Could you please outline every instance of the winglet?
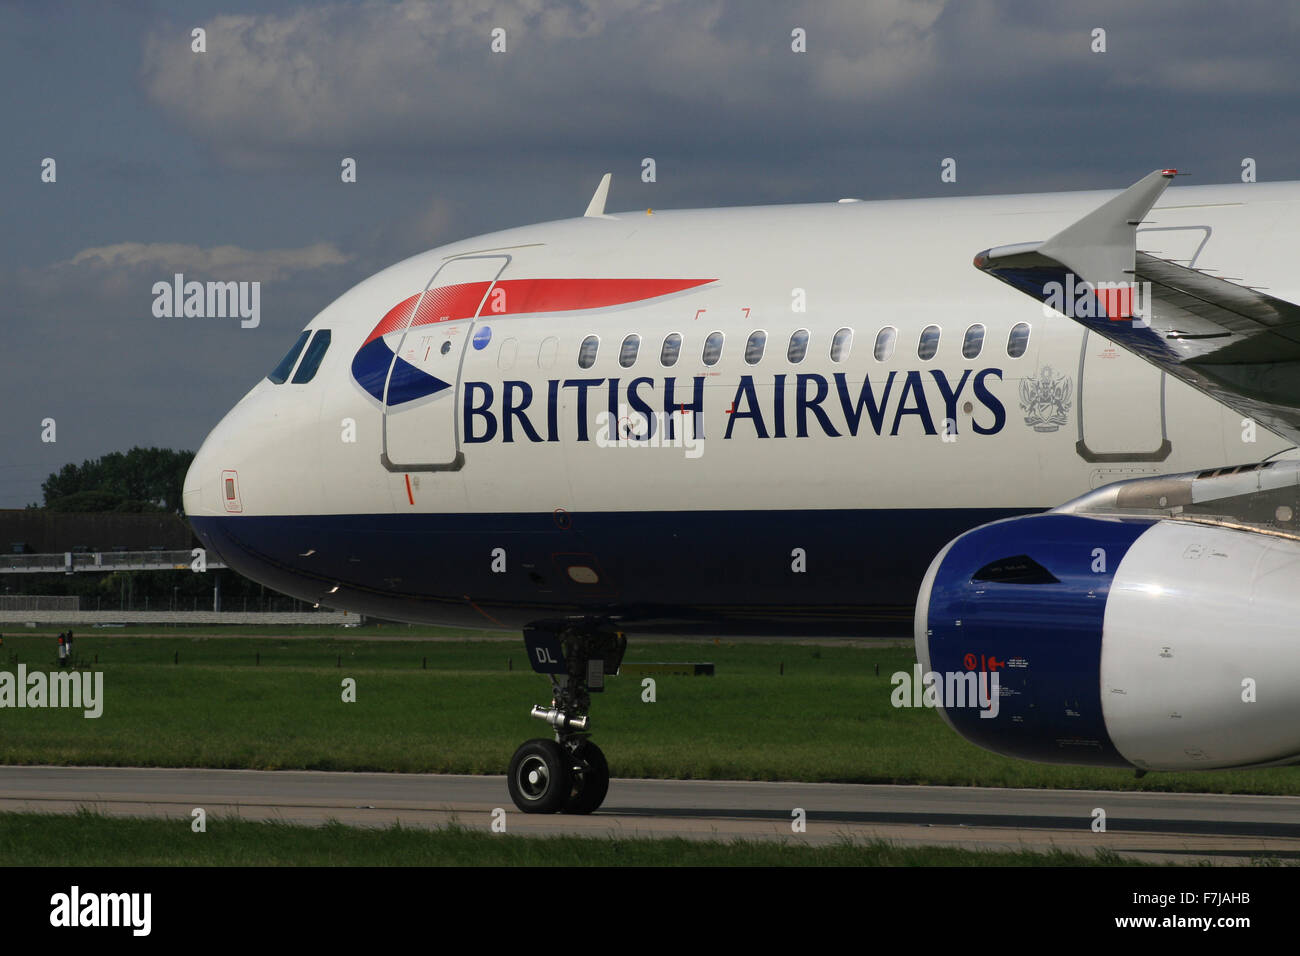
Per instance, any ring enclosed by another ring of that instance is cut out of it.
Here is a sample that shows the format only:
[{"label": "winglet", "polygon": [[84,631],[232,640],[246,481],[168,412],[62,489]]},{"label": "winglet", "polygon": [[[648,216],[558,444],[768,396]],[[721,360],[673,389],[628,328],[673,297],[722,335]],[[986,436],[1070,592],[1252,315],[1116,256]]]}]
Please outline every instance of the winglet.
[{"label": "winglet", "polygon": [[584,217],[599,217],[604,216],[605,206],[613,174],[606,172],[602,178],[586,210]]},{"label": "winglet", "polygon": [[1177,171],[1171,169],[1155,170],[1115,197],[1044,242],[1038,249],[1038,253],[1061,263],[1079,276],[1094,284],[1131,282],[1135,264],[1137,227],[1162,194]]}]

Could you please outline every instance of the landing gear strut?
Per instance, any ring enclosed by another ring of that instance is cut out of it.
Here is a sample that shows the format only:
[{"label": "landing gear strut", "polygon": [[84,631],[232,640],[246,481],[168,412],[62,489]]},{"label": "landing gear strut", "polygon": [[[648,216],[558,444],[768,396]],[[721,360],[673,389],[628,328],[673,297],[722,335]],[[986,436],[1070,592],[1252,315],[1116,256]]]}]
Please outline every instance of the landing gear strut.
[{"label": "landing gear strut", "polygon": [[622,633],[580,625],[569,625],[543,626],[525,628],[525,638],[533,670],[551,676],[553,696],[549,707],[533,706],[531,715],[553,726],[555,740],[531,739],[518,748],[510,763],[507,779],[510,796],[521,812],[590,814],[600,806],[608,792],[609,770],[604,754],[589,736],[590,693],[603,691],[605,674],[617,674],[627,644]]}]

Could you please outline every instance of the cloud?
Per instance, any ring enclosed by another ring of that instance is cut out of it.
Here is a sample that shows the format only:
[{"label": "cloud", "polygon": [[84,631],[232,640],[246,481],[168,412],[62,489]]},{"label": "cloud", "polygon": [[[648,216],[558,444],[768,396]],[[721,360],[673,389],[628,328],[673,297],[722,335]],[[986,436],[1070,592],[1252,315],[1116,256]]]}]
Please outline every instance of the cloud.
[{"label": "cloud", "polygon": [[43,341],[45,326],[52,322],[76,332],[79,343],[103,336],[104,352],[120,362],[124,357],[119,339],[122,329],[140,330],[136,320],[150,316],[154,282],[170,282],[176,272],[198,281],[257,281],[266,284],[264,302],[279,304],[267,312],[269,326],[299,327],[334,296],[357,281],[355,257],[324,241],[293,249],[252,250],[230,245],[207,247],[177,243],[145,243],[128,241],[84,249],[67,259],[42,266],[0,270],[0,301],[6,301],[8,311],[18,319],[9,330],[11,344],[20,340],[34,344]]},{"label": "cloud", "polygon": [[[1247,0],[1185,18],[1178,0],[1099,0],[1085,13],[1024,0],[874,0],[801,0],[764,6],[740,0],[524,0],[487,6],[475,1],[336,4],[216,17],[207,23],[208,53],[192,54],[180,26],[146,35],[139,77],[148,100],[219,162],[234,168],[298,170],[357,156],[362,177],[393,168],[541,181],[550,169],[602,160],[631,164],[650,154],[701,182],[708,180],[751,198],[789,196],[788,181],[813,177],[870,180],[873,163],[906,192],[937,178],[937,160],[960,144],[986,164],[985,189],[993,186],[1007,155],[1058,140],[1078,146],[1080,128],[1106,129],[1131,143],[1134,152],[1187,145],[1155,130],[1154,116],[1187,111],[1203,128],[1237,128],[1239,96],[1294,96],[1300,83],[1291,61],[1300,15],[1277,5]],[[1063,161],[1095,169],[1099,155],[1083,148],[1051,162],[1066,183],[1079,178]],[[489,35],[496,26],[506,30],[507,53],[492,54]],[[1107,53],[1092,53],[1092,29],[1107,29]],[[791,30],[806,29],[807,53],[791,52]],[[897,173],[920,156],[926,165],[912,180]]]},{"label": "cloud", "polygon": [[293,273],[346,264],[352,257],[343,253],[332,243],[322,242],[296,249],[251,250],[231,245],[204,248],[194,244],[121,242],[110,245],[88,248],[50,268],[81,267],[97,270],[146,270],[199,273],[232,279],[247,277],[269,280],[285,278]]},{"label": "cloud", "polygon": [[[207,53],[192,53],[180,30],[153,31],[144,42],[140,82],[152,102],[230,165],[241,167],[288,165],[302,151],[336,150],[342,155],[379,150],[416,150],[441,155],[493,145],[519,151],[545,144],[560,149],[656,133],[681,121],[705,135],[723,107],[727,121],[761,129],[773,123],[772,107],[789,101],[791,89],[858,102],[882,101],[934,64],[931,30],[947,0],[891,0],[873,4],[800,1],[769,10],[733,0],[659,0],[651,3],[535,0],[489,8],[474,0],[445,2],[314,6],[277,14],[220,16],[207,23]],[[791,52],[791,30],[807,30],[809,54]],[[491,31],[506,30],[506,53],[490,52]]]}]

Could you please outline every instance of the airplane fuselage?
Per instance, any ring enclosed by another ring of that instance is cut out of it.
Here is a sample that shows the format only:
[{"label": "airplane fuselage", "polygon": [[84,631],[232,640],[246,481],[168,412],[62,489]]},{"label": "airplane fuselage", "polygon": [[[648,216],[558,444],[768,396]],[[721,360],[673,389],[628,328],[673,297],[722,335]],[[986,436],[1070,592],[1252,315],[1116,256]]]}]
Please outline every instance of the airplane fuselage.
[{"label": "airplane fuselage", "polygon": [[[294,361],[254,387],[204,442],[186,483],[185,507],[198,536],[239,572],[299,598],[380,617],[441,624],[515,628],[541,620],[596,619],[630,632],[835,636],[907,632],[918,587],[933,555],[957,534],[993,519],[1046,509],[1109,481],[1267,458],[1288,445],[1201,394],[971,268],[976,250],[1058,230],[1111,194],[1081,193],[619,214],[542,224],[459,242],[406,260],[361,283],[313,318]],[[1212,267],[1296,300],[1286,249],[1293,247],[1296,183],[1174,188],[1138,235],[1143,247]]]}]

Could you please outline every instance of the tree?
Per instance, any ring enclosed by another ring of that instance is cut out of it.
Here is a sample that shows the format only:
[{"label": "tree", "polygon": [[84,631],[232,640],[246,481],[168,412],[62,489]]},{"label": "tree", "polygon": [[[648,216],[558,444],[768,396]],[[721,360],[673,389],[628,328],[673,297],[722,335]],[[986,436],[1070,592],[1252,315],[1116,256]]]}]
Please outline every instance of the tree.
[{"label": "tree", "polygon": [[113,452],[94,460],[84,461],[80,466],[70,463],[48,477],[42,485],[45,506],[51,510],[87,512],[118,511],[164,511],[180,513],[183,508],[183,487],[185,475],[195,454],[191,451],[134,447],[125,453]]}]

